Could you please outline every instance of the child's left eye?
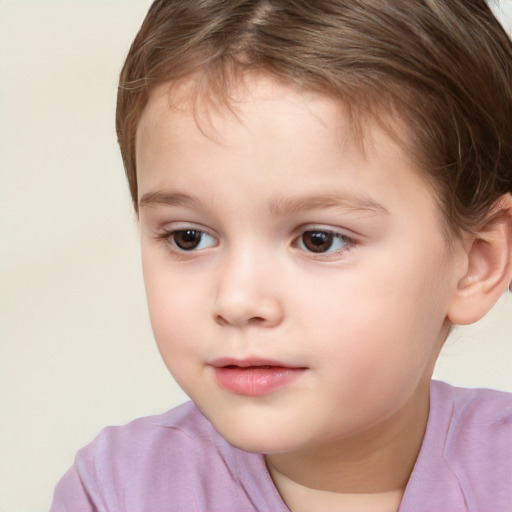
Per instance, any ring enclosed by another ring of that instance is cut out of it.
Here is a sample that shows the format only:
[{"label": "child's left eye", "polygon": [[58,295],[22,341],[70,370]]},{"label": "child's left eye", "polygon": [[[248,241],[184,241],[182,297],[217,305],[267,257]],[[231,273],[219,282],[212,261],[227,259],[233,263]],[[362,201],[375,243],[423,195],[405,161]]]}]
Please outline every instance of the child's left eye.
[{"label": "child's left eye", "polygon": [[203,249],[214,246],[217,242],[215,238],[200,230],[194,229],[183,229],[181,230],[176,230],[168,234],[166,238],[172,246],[180,251],[194,251]]},{"label": "child's left eye", "polygon": [[296,244],[298,248],[311,253],[332,253],[343,249],[350,244],[351,240],[347,237],[335,232],[323,230],[309,230],[302,233],[301,235],[297,240]]}]

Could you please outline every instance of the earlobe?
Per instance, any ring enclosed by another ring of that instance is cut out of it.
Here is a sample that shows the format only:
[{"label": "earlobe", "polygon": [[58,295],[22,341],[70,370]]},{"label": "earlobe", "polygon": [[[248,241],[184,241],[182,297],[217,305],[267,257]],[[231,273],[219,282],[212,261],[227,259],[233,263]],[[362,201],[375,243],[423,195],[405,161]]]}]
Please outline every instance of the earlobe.
[{"label": "earlobe", "polygon": [[460,325],[471,324],[481,319],[489,311],[508,288],[512,279],[512,194],[502,196],[489,216],[489,222],[467,244],[466,250],[467,258],[467,268],[465,274],[460,280],[451,302],[447,317],[452,324]]}]

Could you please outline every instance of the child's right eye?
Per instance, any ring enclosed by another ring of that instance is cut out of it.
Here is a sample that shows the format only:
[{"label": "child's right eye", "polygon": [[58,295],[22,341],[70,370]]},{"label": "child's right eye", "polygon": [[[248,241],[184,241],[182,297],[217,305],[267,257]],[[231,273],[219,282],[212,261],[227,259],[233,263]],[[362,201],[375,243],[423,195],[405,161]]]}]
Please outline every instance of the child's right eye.
[{"label": "child's right eye", "polygon": [[214,246],[217,244],[216,239],[203,231],[195,229],[184,229],[182,230],[176,230],[166,234],[164,237],[172,247],[180,251],[192,251],[199,250]]}]

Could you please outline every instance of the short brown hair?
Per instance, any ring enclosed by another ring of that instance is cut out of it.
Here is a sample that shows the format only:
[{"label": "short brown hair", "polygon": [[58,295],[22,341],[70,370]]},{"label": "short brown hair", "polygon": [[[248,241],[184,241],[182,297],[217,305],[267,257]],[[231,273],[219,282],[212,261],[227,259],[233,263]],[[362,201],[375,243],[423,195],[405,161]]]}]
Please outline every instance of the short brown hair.
[{"label": "short brown hair", "polygon": [[323,91],[343,100],[353,109],[368,112],[396,112],[407,129],[407,148],[434,188],[448,226],[455,232],[480,225],[498,198],[512,189],[512,43],[484,0],[156,0],[152,5],[132,45],[121,73],[118,95],[116,122],[118,138],[134,205],[137,211],[137,180],[135,139],[139,120],[153,89],[158,85],[198,74],[214,93],[224,95],[223,88],[236,74],[249,70],[261,70],[302,87]]}]

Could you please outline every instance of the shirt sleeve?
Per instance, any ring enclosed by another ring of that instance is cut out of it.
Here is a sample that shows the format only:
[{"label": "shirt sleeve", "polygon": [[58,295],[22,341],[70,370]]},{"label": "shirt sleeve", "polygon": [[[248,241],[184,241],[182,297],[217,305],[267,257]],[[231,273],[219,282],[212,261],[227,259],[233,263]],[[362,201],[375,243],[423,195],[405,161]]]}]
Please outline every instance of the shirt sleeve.
[{"label": "shirt sleeve", "polygon": [[83,481],[75,464],[66,473],[58,483],[54,492],[53,501],[49,512],[100,512],[101,509],[96,506],[93,502],[90,493],[87,489],[86,482]]},{"label": "shirt sleeve", "polygon": [[93,442],[79,450],[76,455],[73,466],[67,471],[58,483],[55,489],[50,512],[117,512],[122,509],[117,504],[117,491],[112,482],[112,467],[105,455],[108,451],[105,445],[105,429]]}]

